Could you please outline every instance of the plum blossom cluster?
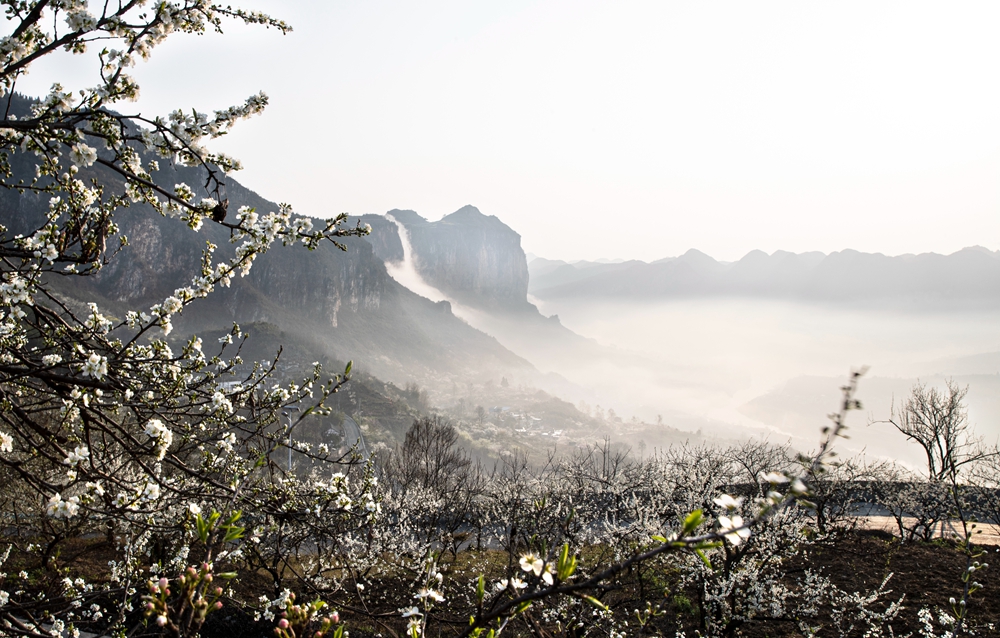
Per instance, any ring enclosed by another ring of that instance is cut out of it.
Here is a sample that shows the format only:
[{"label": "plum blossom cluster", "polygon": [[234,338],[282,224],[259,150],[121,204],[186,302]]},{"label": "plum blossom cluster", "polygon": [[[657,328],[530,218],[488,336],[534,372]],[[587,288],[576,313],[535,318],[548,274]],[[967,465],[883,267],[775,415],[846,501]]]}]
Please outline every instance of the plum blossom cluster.
[{"label": "plum blossom cluster", "polygon": [[[65,590],[60,601],[3,585],[0,614],[5,619],[16,596],[17,618],[42,620],[24,625],[74,633],[82,623],[101,634],[131,632],[139,597],[151,573],[161,574],[146,604],[154,627],[189,636],[217,604],[219,572],[185,569],[192,561],[218,559],[241,565],[263,556],[240,549],[241,538],[218,531],[239,510],[254,513],[253,547],[285,529],[284,517],[305,514],[330,527],[355,533],[378,516],[380,499],[373,470],[317,500],[316,480],[266,470],[288,450],[276,422],[284,405],[301,405],[304,417],[326,414],[323,401],[346,381],[347,373],[327,375],[318,365],[277,383],[274,363],[248,369],[240,354],[246,335],[235,325],[210,355],[197,336],[175,344],[167,342],[186,307],[250,271],[256,259],[276,242],[310,248],[367,232],[346,226],[346,215],[318,221],[283,208],[275,212],[229,214],[224,177],[240,163],[205,146],[266,106],[266,95],[254,94],[241,104],[206,113],[187,110],[152,118],[128,111],[140,88],[128,71],[172,34],[220,31],[227,21],[287,30],[289,25],[265,15],[200,0],[118,3],[98,9],[83,0],[34,1],[4,1],[6,28],[0,40],[0,72],[7,100],[0,126],[0,168],[6,188],[19,200],[0,224],[0,490],[4,516],[25,522],[24,537],[34,539],[27,553],[61,552],[61,543],[90,534],[104,537],[115,556],[101,580]],[[213,223],[228,232],[233,243],[220,251],[208,244],[190,282],[144,308],[87,299],[82,277],[98,273],[129,247],[122,212],[130,207],[183,219],[193,233]],[[89,87],[74,92],[57,83],[40,99],[25,98],[12,90],[35,62],[59,50],[85,54],[92,47],[98,64]],[[307,456],[327,477],[349,460],[327,452]],[[226,513],[204,538],[192,532],[193,521],[206,520],[202,510]],[[56,576],[56,562],[41,560],[41,572]],[[190,606],[177,607],[181,591]]]}]

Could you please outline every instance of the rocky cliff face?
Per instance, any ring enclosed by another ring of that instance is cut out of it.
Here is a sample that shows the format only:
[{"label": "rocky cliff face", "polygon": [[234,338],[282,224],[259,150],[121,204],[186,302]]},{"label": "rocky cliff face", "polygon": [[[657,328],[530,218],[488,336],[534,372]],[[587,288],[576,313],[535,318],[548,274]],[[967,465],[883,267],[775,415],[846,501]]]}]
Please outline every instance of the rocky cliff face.
[{"label": "rocky cliff face", "polygon": [[[372,228],[372,232],[366,239],[371,245],[375,253],[383,262],[398,263],[404,259],[404,253],[397,225],[385,216],[368,214],[356,219],[363,224],[368,223]],[[354,224],[354,217],[350,223]]]},{"label": "rocky cliff face", "polygon": [[436,222],[429,222],[413,211],[394,210],[387,213],[408,231],[417,271],[428,283],[462,304],[493,311],[522,310],[527,307],[528,271],[525,255],[520,244],[520,236],[494,216],[486,216],[473,206],[466,206]]},{"label": "rocky cliff face", "polygon": [[[313,252],[301,246],[275,246],[258,260],[247,278],[234,278],[230,288],[220,288],[206,299],[189,306],[174,323],[178,334],[231,328],[232,323],[268,322],[291,334],[299,334],[328,349],[324,354],[341,360],[352,359],[362,368],[391,381],[446,379],[450,377],[529,369],[530,365],[487,336],[455,317],[447,304],[437,304],[412,293],[387,275],[382,255],[403,256],[396,226],[381,216],[367,216],[361,221],[373,224],[373,235],[365,239],[347,238],[347,252],[326,243]],[[217,245],[217,260],[232,254],[228,230],[208,220],[197,234],[180,221],[162,217],[147,207],[137,206],[120,212],[115,218],[130,243],[96,276],[52,282],[69,299],[96,301],[113,312],[148,308],[189,282],[198,271],[206,240]],[[42,221],[45,202],[33,195],[7,191],[0,192],[0,216],[13,234],[31,232]],[[277,211],[277,206],[229,179],[230,212],[244,205],[256,207],[259,212]],[[193,186],[205,182],[195,169],[164,166],[158,178],[171,185],[182,181]],[[114,175],[96,175],[113,187]],[[109,238],[108,246],[117,245],[117,238]]]}]

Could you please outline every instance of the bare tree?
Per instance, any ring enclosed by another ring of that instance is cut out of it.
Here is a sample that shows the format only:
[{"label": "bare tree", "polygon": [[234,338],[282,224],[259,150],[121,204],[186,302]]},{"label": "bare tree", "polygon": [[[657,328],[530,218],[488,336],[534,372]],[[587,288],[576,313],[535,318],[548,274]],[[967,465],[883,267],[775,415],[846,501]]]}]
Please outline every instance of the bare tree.
[{"label": "bare tree", "polygon": [[909,439],[919,444],[926,454],[929,481],[946,480],[956,476],[960,467],[975,461],[983,456],[981,442],[974,434],[967,417],[967,410],[964,402],[969,387],[960,387],[949,378],[944,391],[918,383],[914,385],[909,396],[898,411],[893,407],[889,422]]},{"label": "bare tree", "polygon": [[435,416],[416,419],[407,433],[403,445],[396,457],[399,468],[398,476],[407,483],[415,483],[426,489],[433,488],[447,492],[454,488],[454,481],[464,475],[465,470],[472,464],[466,452],[457,446],[458,433],[452,425]]}]

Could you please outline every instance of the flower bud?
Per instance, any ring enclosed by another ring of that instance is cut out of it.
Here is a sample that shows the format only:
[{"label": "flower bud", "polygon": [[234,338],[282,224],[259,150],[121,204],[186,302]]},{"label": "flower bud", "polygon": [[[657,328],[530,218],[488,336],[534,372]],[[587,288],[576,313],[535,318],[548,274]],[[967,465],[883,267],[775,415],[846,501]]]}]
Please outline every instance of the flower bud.
[{"label": "flower bud", "polygon": [[278,627],[282,629],[287,629],[289,625],[289,623],[287,619],[286,618],[282,618],[278,623]]},{"label": "flower bud", "polygon": [[169,583],[167,579],[161,577],[158,582],[158,586],[161,591],[166,589]]},{"label": "flower bud", "polygon": [[214,609],[217,610],[221,609],[223,605],[221,601],[216,601],[214,605]]},{"label": "flower bud", "polygon": [[340,622],[339,613],[335,611],[330,616],[331,622],[335,624]]},{"label": "flower bud", "polygon": [[159,615],[156,620],[157,625],[161,627],[165,626],[167,622],[167,618],[163,615]]}]

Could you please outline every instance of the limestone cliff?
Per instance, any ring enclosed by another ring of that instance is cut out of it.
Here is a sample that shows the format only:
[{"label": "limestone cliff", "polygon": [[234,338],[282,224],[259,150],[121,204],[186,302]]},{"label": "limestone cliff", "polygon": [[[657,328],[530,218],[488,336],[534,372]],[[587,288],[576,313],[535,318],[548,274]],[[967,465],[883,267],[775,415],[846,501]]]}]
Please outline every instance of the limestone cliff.
[{"label": "limestone cliff", "polygon": [[[371,239],[347,238],[345,252],[328,243],[311,252],[300,245],[284,247],[278,244],[258,260],[247,278],[235,278],[229,288],[220,288],[208,298],[190,305],[174,323],[178,334],[227,328],[234,323],[269,322],[289,333],[306,336],[326,349],[323,354],[343,360],[354,359],[360,367],[392,381],[473,376],[529,369],[530,365],[489,337],[455,317],[447,304],[436,304],[407,290],[390,277],[376,249],[391,255],[394,248],[401,253],[398,236],[385,233],[387,220],[379,216],[373,225],[380,230]],[[129,243],[99,274],[88,278],[54,279],[53,284],[68,300],[95,300],[118,314],[127,308],[144,309],[159,302],[196,275],[207,240],[217,245],[216,259],[233,254],[228,229],[207,220],[199,233],[192,232],[183,222],[158,215],[146,206],[133,206],[115,217]],[[12,234],[30,232],[41,222],[45,204],[39,196],[7,190],[0,193],[0,218]],[[234,181],[228,180],[229,211],[248,205],[266,213],[278,207]],[[157,179],[169,184],[184,182],[194,187],[205,182],[197,170],[164,165]],[[118,186],[113,175],[94,174],[112,189]],[[111,237],[107,245],[116,245],[117,238]]]},{"label": "limestone cliff", "polygon": [[522,310],[527,307],[528,273],[527,262],[520,243],[520,236],[496,217],[483,215],[475,206],[466,206],[436,222],[430,222],[413,211],[393,210],[387,214],[404,226],[409,235],[417,271],[428,283],[462,304],[493,311],[502,310]]}]

